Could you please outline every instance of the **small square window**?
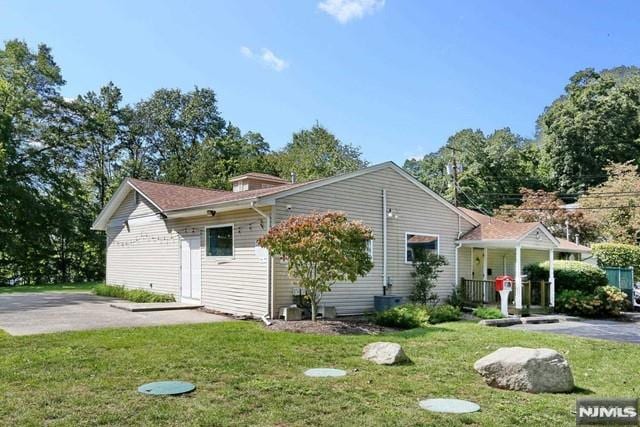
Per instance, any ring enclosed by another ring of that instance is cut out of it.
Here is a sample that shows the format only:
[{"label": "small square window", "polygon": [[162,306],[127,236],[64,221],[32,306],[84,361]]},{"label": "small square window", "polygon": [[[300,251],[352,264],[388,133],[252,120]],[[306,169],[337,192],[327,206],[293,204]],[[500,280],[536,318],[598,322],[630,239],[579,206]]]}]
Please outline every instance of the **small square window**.
[{"label": "small square window", "polygon": [[406,255],[405,262],[412,263],[414,260],[419,259],[421,253],[430,252],[439,253],[439,240],[438,236],[434,235],[410,233],[406,233]]},{"label": "small square window", "polygon": [[233,257],[233,225],[229,225],[225,226],[210,227],[206,229],[206,242],[207,256],[222,257]]}]

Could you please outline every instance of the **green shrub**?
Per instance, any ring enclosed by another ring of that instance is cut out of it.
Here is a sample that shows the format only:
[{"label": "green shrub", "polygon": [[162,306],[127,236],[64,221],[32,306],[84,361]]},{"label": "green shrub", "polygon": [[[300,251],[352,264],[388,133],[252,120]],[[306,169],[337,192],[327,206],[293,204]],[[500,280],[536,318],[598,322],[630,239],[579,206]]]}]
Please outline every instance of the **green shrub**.
[{"label": "green shrub", "polygon": [[462,298],[460,290],[456,286],[453,290],[449,297],[445,300],[446,304],[462,309],[464,304],[464,300]]},{"label": "green shrub", "polygon": [[442,267],[448,264],[446,258],[437,254],[427,251],[415,249],[413,265],[415,270],[411,274],[416,280],[414,289],[410,297],[411,301],[418,304],[424,304],[435,305],[438,300],[438,295],[432,291],[436,285],[437,278],[442,271]]},{"label": "green shrub", "polygon": [[559,293],[556,299],[556,309],[561,312],[568,314],[589,317],[606,317],[619,316],[621,312],[625,310],[629,303],[628,296],[617,288],[612,286],[603,286],[598,288],[592,293],[574,290],[566,290]]},{"label": "green shrub", "polygon": [[373,314],[372,319],[374,323],[383,326],[405,329],[411,329],[426,326],[429,315],[429,311],[427,307],[423,305],[413,304],[406,304],[398,306]]},{"label": "green shrub", "polygon": [[[608,284],[605,272],[596,266],[579,261],[555,261],[554,266],[555,288],[557,292],[568,290],[577,290],[589,293],[593,293],[598,286],[605,286]],[[530,280],[535,283],[541,280],[548,280],[549,276],[549,262],[547,261],[538,264],[534,264],[524,267],[524,270]]]},{"label": "green shrub", "polygon": [[175,302],[173,295],[154,293],[146,290],[138,289],[131,289],[133,290],[126,289],[122,286],[118,286],[102,284],[94,288],[95,295],[117,298],[139,303],[164,302]]},{"label": "green shrub", "polygon": [[502,313],[499,309],[491,307],[481,307],[473,310],[473,314],[477,317],[483,319],[499,319],[504,317]]},{"label": "green shrub", "polygon": [[441,305],[433,308],[429,315],[428,322],[431,324],[436,324],[445,322],[454,321],[460,320],[461,316],[461,311],[459,308],[448,305]]},{"label": "green shrub", "polygon": [[593,255],[598,259],[598,264],[602,267],[633,267],[635,271],[640,271],[640,246],[628,244],[616,243],[600,243],[592,245]]}]

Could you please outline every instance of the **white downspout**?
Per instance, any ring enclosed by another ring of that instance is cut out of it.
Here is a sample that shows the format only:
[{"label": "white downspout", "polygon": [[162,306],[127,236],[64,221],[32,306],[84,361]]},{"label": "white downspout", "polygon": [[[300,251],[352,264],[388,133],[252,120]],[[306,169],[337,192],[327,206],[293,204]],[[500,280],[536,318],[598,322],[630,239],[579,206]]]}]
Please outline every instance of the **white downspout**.
[{"label": "white downspout", "polygon": [[455,260],[454,265],[455,263],[455,273],[454,277],[455,277],[454,289],[457,289],[459,285],[460,280],[459,275],[459,250],[462,246],[462,244],[461,243],[457,243],[455,247]]},{"label": "white downspout", "polygon": [[[263,317],[263,321],[267,323],[265,319],[266,316],[274,317],[273,309],[274,307],[274,298],[272,274],[272,258],[270,252],[267,257],[267,269],[268,273],[267,277],[268,281],[268,294],[267,298],[268,302],[268,309],[267,313]],[[261,216],[266,219],[266,227],[267,233],[271,227],[271,216],[267,215],[257,208],[255,206],[255,202],[251,201],[250,207]]]},{"label": "white downspout", "polygon": [[387,220],[388,219],[387,212],[387,196],[386,189],[382,189],[383,225],[383,286],[383,294],[386,294],[387,285],[388,281],[387,270]]}]

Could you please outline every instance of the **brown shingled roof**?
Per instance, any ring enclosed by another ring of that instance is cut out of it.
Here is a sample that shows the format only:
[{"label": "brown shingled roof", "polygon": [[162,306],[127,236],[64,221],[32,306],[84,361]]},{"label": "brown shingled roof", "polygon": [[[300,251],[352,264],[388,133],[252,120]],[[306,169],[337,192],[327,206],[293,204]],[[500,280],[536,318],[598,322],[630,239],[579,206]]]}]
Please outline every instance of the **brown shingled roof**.
[{"label": "brown shingled roof", "polygon": [[307,183],[280,185],[268,188],[255,190],[236,192],[221,190],[215,190],[196,187],[190,187],[159,182],[141,180],[129,178],[130,183],[163,211],[177,210],[210,205],[217,203],[244,200],[274,194],[306,184]]},{"label": "brown shingled roof", "polygon": [[488,216],[476,211],[464,208],[458,208],[481,224],[467,233],[459,239],[461,240],[517,240],[525,236],[542,223],[538,222],[532,222],[524,223],[508,222]]},{"label": "brown shingled roof", "polygon": [[590,251],[592,249],[584,245],[576,244],[568,240],[560,238],[558,238],[560,244],[558,248],[559,250],[572,251],[577,251],[581,252]]}]

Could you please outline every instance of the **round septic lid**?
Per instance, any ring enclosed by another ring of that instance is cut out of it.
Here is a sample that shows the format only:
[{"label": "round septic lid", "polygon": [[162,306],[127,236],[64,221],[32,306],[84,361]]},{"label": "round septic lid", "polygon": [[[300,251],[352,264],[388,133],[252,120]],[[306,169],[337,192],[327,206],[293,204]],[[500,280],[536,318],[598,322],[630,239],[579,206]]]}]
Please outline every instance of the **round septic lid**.
[{"label": "round septic lid", "polygon": [[192,392],[195,388],[195,386],[189,382],[177,381],[162,381],[158,382],[155,382],[144,384],[138,387],[138,392],[150,395],[179,395]]},{"label": "round septic lid", "polygon": [[315,368],[307,370],[303,373],[309,377],[341,377],[347,375],[346,371],[338,369],[328,368]]},{"label": "round septic lid", "polygon": [[458,414],[476,412],[480,410],[480,406],[477,404],[469,401],[456,399],[446,399],[438,398],[436,399],[429,399],[420,401],[419,406],[423,409],[433,412],[448,413]]}]

